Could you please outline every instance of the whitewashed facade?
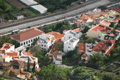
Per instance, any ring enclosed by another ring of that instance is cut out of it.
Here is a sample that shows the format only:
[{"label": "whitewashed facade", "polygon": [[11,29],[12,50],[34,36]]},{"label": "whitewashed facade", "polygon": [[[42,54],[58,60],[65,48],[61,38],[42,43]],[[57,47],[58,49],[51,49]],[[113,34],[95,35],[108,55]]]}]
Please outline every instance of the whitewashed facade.
[{"label": "whitewashed facade", "polygon": [[55,40],[54,36],[46,34],[42,34],[37,42],[38,45],[40,45],[40,47],[46,50],[48,50],[50,46],[52,46],[53,43],[54,45]]}]

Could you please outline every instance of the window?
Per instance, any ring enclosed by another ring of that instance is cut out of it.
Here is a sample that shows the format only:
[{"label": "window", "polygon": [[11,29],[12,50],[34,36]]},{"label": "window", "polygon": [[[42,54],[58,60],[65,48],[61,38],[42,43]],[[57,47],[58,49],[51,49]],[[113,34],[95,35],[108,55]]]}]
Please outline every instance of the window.
[{"label": "window", "polygon": [[46,45],[43,46],[46,47]]},{"label": "window", "polygon": [[21,43],[21,47],[23,44],[24,43]]}]

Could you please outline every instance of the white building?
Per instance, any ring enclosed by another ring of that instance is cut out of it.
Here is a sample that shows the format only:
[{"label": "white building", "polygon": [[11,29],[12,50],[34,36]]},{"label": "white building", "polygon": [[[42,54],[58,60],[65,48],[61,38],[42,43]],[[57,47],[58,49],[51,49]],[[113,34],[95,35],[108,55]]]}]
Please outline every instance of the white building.
[{"label": "white building", "polygon": [[4,62],[10,62],[12,59],[12,57],[7,55],[2,55],[2,60],[3,58]]},{"label": "white building", "polygon": [[12,39],[14,39],[20,43],[20,46],[26,46],[24,47],[30,46],[31,46],[31,45],[34,41],[35,39],[39,39],[40,35],[44,33],[44,32],[38,29],[34,28],[27,30],[19,33],[11,36]]},{"label": "white building", "polygon": [[47,8],[38,3],[34,0],[20,0],[20,1],[28,6],[29,6],[34,9],[41,13],[42,14],[46,13],[47,12]]},{"label": "white building", "polygon": [[8,43],[4,43],[2,47],[1,49],[0,47],[0,50],[5,50],[5,52],[13,52],[15,50],[15,46],[12,44]]},{"label": "white building", "polygon": [[32,0],[20,0],[21,2],[29,6],[32,5],[38,4],[36,1]]},{"label": "white building", "polygon": [[62,52],[60,51],[55,51],[53,54],[53,63],[58,64],[62,64]]},{"label": "white building", "polygon": [[31,6],[32,8],[36,10],[42,14],[46,13],[47,12],[47,8],[39,4],[40,5],[35,5]]},{"label": "white building", "polygon": [[64,36],[61,40],[63,41],[64,45],[64,51],[65,53],[69,51],[74,50],[76,46],[79,41],[80,36],[81,38],[82,33],[80,32],[81,30],[81,28],[79,28],[72,30],[64,31]]},{"label": "white building", "polygon": [[65,41],[64,42],[64,53],[68,52],[69,51],[74,50],[76,46],[79,41],[79,39],[74,37],[70,38],[69,40]]},{"label": "white building", "polygon": [[72,38],[73,37],[75,37],[79,39],[81,37],[82,33],[80,32],[81,30],[82,29],[78,28],[73,30],[64,31],[64,37],[62,39],[63,43],[64,42]]},{"label": "white building", "polygon": [[[27,65],[28,59],[29,57],[30,65],[31,70],[32,69],[34,65],[34,61],[35,63],[35,68],[39,68],[38,62],[38,58],[33,56],[32,55],[31,53],[22,51],[19,57],[13,59],[18,60],[24,61]],[[27,68],[27,67],[26,66],[26,68]]]},{"label": "white building", "polygon": [[55,40],[54,36],[47,34],[42,34],[37,42],[37,44],[41,46],[42,49],[48,50],[51,45],[54,44]]}]

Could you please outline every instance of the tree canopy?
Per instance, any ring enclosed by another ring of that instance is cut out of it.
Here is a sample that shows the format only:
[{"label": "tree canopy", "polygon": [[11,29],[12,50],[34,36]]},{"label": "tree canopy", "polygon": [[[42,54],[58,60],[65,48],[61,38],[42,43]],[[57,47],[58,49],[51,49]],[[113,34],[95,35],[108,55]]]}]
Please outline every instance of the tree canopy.
[{"label": "tree canopy", "polygon": [[111,22],[110,27],[114,27],[115,23],[113,22]]},{"label": "tree canopy", "polygon": [[104,56],[100,54],[96,53],[94,53],[90,58],[89,64],[91,64],[89,66],[93,68],[96,68],[97,69],[101,67],[105,64],[106,61],[107,63],[107,56]]},{"label": "tree canopy", "polygon": [[65,68],[65,69],[57,66],[57,65],[52,64],[47,66],[42,67],[40,73],[39,71],[39,76],[41,76],[41,80],[67,80],[67,76],[71,75],[70,74],[70,70]]},{"label": "tree canopy", "polygon": [[49,60],[50,61],[47,55],[46,57],[45,54],[48,53],[44,50],[38,45],[39,46],[35,46],[33,47],[29,50],[32,54],[33,53],[34,56],[37,57],[38,57],[38,61],[40,64],[40,66],[43,66],[49,64]]},{"label": "tree canopy", "polygon": [[64,22],[60,22],[55,25],[54,23],[54,25],[50,25],[43,28],[38,28],[41,30],[47,33],[48,32],[54,31],[58,32],[63,33],[64,30],[68,30],[73,28],[72,27],[69,22],[63,21]]},{"label": "tree canopy", "polygon": [[62,22],[57,23],[55,27],[54,26],[53,31],[57,31],[58,32],[63,33],[64,30],[68,30],[73,28],[72,27],[69,22],[64,21]]},{"label": "tree canopy", "polygon": [[17,41],[12,39],[8,36],[2,36],[4,37],[0,37],[0,47],[2,47],[2,46],[5,42],[10,43],[14,45],[16,46],[14,47],[19,47],[20,45]]},{"label": "tree canopy", "polygon": [[36,1],[46,7],[47,7],[49,12],[52,12],[56,10],[62,9],[66,9],[68,5],[69,5],[73,2],[77,1],[79,0],[36,0]]},{"label": "tree canopy", "polygon": [[29,51],[35,55],[45,55],[46,53],[46,51],[42,49],[39,45],[32,47]]}]

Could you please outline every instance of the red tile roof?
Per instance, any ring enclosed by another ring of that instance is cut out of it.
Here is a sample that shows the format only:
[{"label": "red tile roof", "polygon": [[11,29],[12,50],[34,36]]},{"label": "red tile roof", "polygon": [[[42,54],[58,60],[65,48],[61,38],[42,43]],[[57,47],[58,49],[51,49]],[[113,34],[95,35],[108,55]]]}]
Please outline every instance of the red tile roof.
[{"label": "red tile roof", "polygon": [[117,18],[116,18],[112,21],[117,22],[120,20],[120,17],[119,17]]},{"label": "red tile roof", "polygon": [[3,55],[2,57],[3,59],[9,56],[7,55]]},{"label": "red tile roof", "polygon": [[115,30],[115,31],[120,33],[120,30]]},{"label": "red tile roof", "polygon": [[[95,47],[94,46],[92,50],[98,52],[103,51],[101,50],[107,51],[105,50],[109,48],[106,46],[106,41],[101,41],[99,42],[98,43]],[[104,48],[105,48],[105,49],[104,50]]]},{"label": "red tile roof", "polygon": [[8,43],[4,43],[1,49],[8,49],[12,46],[14,46],[12,44]]},{"label": "red tile roof", "polygon": [[22,52],[24,55],[31,56],[33,55],[29,52],[23,52],[25,51]]},{"label": "red tile roof", "polygon": [[52,54],[58,49],[57,44],[54,44],[51,49],[49,53]]},{"label": "red tile roof", "polygon": [[82,31],[81,30],[81,28],[77,28],[71,31],[76,32]]},{"label": "red tile roof", "polygon": [[109,36],[116,36],[113,34],[109,34]]},{"label": "red tile roof", "polygon": [[50,32],[46,34],[48,34],[52,35],[56,38],[54,39],[61,39],[64,35],[65,34],[61,34],[58,32]]},{"label": "red tile roof", "polygon": [[109,40],[107,41],[99,41],[97,45],[95,47],[94,46],[92,50],[98,52],[102,52],[102,51],[106,52],[108,49],[109,48],[106,44],[108,41],[108,43],[112,43],[113,45],[114,41],[115,40]]},{"label": "red tile roof", "polygon": [[15,57],[18,56],[18,52],[6,52],[6,56],[7,55],[11,57]]},{"label": "red tile roof", "polygon": [[79,43],[79,53],[82,54],[80,53],[85,52],[85,44],[83,43]]},{"label": "red tile roof", "polygon": [[93,31],[97,31],[98,30],[102,32],[107,33],[107,32],[113,30],[111,28],[99,25],[95,26],[97,27],[92,28]]},{"label": "red tile roof", "polygon": [[104,20],[99,23],[106,25],[110,25],[112,23],[105,20]]},{"label": "red tile roof", "polygon": [[5,50],[0,50],[0,54],[4,54],[5,52]]},{"label": "red tile roof", "polygon": [[34,60],[36,59],[32,56],[31,55],[32,60]]},{"label": "red tile roof", "polygon": [[116,8],[114,8],[108,10],[113,10],[119,13],[120,13],[120,7]]},{"label": "red tile roof", "polygon": [[38,29],[34,28],[27,30],[23,32],[21,32],[17,34],[11,36],[11,38],[15,39],[16,40],[21,42],[22,41],[32,38],[41,34],[44,33],[44,32]]},{"label": "red tile roof", "polygon": [[63,40],[62,42],[59,38],[59,40],[54,41],[57,43],[63,43]]},{"label": "red tile roof", "polygon": [[36,71],[39,72],[40,72],[40,68],[36,68]]},{"label": "red tile roof", "polygon": [[106,52],[106,55],[110,55],[110,52],[113,48],[114,50],[115,44],[108,50],[110,51]]},{"label": "red tile roof", "polygon": [[56,60],[61,61],[63,60],[57,57],[58,56],[62,56],[62,55],[61,51],[55,51],[53,55]]},{"label": "red tile roof", "polygon": [[[34,66],[34,62],[32,63],[31,61],[30,64],[32,66]],[[35,62],[35,66],[36,65],[39,63]]]}]

